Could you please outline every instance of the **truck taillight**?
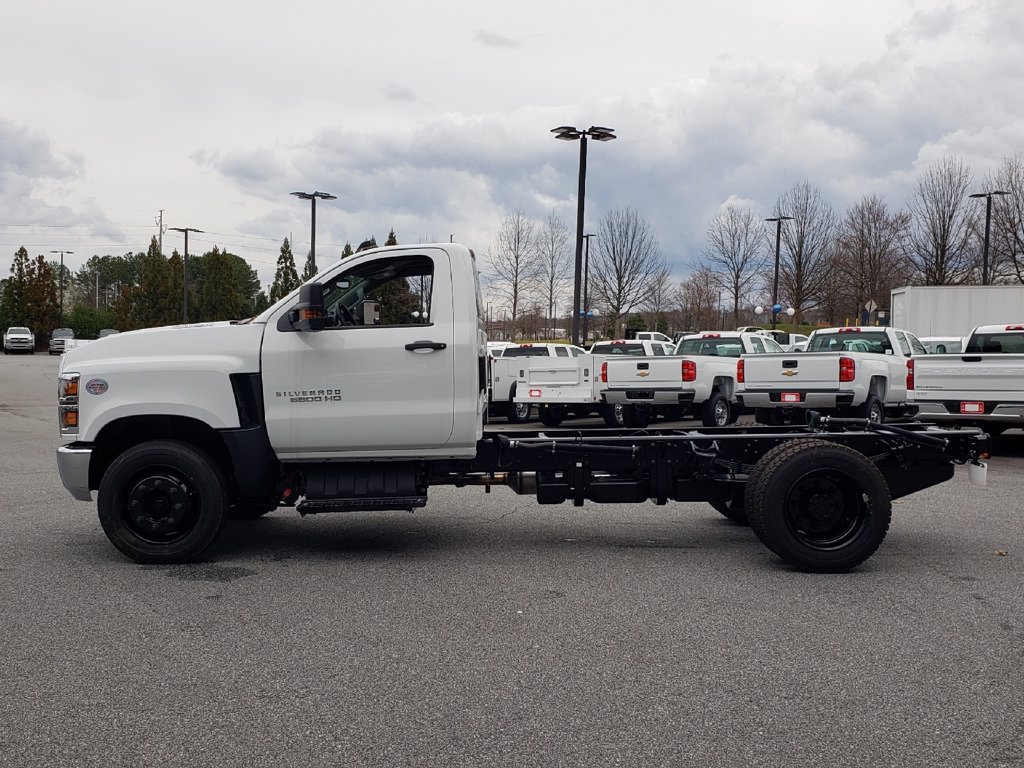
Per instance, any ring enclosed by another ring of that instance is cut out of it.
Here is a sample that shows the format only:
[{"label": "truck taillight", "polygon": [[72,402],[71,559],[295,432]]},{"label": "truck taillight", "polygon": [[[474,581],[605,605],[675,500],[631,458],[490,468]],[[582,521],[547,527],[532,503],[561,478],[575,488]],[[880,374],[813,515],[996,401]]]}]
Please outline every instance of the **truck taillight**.
[{"label": "truck taillight", "polygon": [[696,369],[697,367],[695,362],[691,360],[683,360],[681,364],[681,380],[685,382],[696,381]]},{"label": "truck taillight", "polygon": [[852,382],[855,378],[855,363],[854,359],[846,357],[840,357],[839,362],[839,382]]},{"label": "truck taillight", "polygon": [[906,365],[907,369],[906,378],[906,386],[907,390],[914,390],[915,387],[914,382],[914,359],[908,359]]},{"label": "truck taillight", "polygon": [[603,383],[607,383],[608,379],[608,374],[607,361],[602,362],[600,374],[600,381]]},{"label": "truck taillight", "polygon": [[738,383],[745,383],[745,361],[741,358],[737,363],[737,372],[736,379]]}]

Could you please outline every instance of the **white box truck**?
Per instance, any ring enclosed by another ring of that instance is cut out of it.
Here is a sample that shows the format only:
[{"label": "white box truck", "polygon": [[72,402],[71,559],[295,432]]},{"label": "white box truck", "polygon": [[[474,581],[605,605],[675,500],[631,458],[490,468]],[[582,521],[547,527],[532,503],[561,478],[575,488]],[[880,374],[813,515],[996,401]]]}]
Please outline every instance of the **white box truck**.
[{"label": "white box truck", "polygon": [[893,289],[890,298],[890,325],[908,330],[919,337],[966,336],[973,328],[984,325],[1018,323],[1024,314],[1024,285],[991,285],[987,286],[911,286]]}]

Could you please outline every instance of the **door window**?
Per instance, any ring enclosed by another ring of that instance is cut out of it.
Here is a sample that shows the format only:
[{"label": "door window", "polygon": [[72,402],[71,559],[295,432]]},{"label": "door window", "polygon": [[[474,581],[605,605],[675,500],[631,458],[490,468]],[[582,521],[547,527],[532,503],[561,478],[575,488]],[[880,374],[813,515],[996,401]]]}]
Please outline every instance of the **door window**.
[{"label": "door window", "polygon": [[430,317],[433,271],[433,261],[427,256],[411,255],[403,258],[390,258],[362,263],[342,272],[324,284],[324,304],[327,315],[327,328],[386,326],[431,325]]}]

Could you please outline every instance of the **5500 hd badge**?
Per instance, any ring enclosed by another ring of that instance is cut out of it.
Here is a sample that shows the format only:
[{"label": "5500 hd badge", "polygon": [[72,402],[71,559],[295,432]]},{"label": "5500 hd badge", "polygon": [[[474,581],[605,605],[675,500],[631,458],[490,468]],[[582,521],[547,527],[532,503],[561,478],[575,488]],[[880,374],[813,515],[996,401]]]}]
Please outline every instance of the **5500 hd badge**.
[{"label": "5500 hd badge", "polygon": [[342,402],[341,389],[320,389],[315,390],[278,391],[274,393],[276,398],[288,398],[290,403]]}]

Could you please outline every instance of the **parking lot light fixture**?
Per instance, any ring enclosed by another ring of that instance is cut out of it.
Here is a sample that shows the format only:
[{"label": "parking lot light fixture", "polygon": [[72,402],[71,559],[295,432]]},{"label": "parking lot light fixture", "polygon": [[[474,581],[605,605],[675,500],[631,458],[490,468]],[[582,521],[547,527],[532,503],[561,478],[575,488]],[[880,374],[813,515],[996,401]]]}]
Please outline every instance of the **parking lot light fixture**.
[{"label": "parking lot light fixture", "polygon": [[311,239],[310,254],[309,258],[313,268],[313,273],[316,274],[315,249],[316,217],[316,203],[317,199],[330,200],[338,199],[332,194],[316,191],[312,192],[293,192],[289,194],[302,199],[311,201]]},{"label": "parking lot light fixture", "polygon": [[580,141],[579,177],[578,181],[577,224],[574,270],[574,283],[573,304],[571,314],[571,342],[578,347],[580,340],[581,290],[583,265],[584,213],[587,143],[588,137],[597,141],[606,142],[617,138],[613,129],[600,126],[592,126],[585,130],[570,126],[561,126],[551,130],[556,139],[568,141]]},{"label": "parking lot light fixture", "polygon": [[778,293],[780,258],[781,232],[782,221],[793,220],[793,217],[789,216],[780,215],[776,217],[766,218],[765,221],[776,223],[776,238],[774,260],[774,270],[772,300],[772,330],[776,329],[777,315],[781,310],[781,306],[778,301]]},{"label": "parking lot light fixture", "polygon": [[975,199],[984,197],[986,200],[986,214],[984,236],[982,268],[982,285],[989,285],[989,254],[990,232],[990,225],[993,196],[1003,196],[1008,194],[1008,192],[1000,190],[971,194],[970,197]]}]

